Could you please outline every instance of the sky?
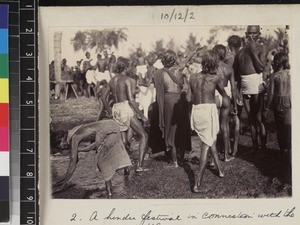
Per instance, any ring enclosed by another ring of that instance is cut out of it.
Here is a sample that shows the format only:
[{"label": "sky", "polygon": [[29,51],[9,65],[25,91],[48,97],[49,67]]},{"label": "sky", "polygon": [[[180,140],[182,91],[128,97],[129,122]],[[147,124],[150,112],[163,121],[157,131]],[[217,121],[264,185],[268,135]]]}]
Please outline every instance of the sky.
[{"label": "sky", "polygon": [[[163,39],[164,43],[164,47],[172,38],[174,41],[176,46],[178,46],[180,50],[184,51],[184,48],[180,48],[180,46],[186,46],[186,42],[190,34],[191,33],[196,36],[198,42],[202,45],[207,45],[207,41],[210,36],[210,30],[215,26],[185,26],[153,27],[155,26],[149,27],[144,26],[142,27],[127,27],[125,32],[126,32],[128,36],[127,41],[121,42],[118,49],[110,49],[117,56],[127,56],[138,47],[141,46],[143,50],[149,53],[153,48],[156,41]],[[76,65],[76,61],[85,58],[85,52],[81,50],[75,53],[71,40],[79,30],[83,31],[91,29],[97,29],[101,30],[109,27],[90,28],[84,27],[56,27],[49,29],[49,64],[54,58],[54,52],[53,48],[54,38],[54,32],[59,31],[63,31],[62,36],[62,59],[66,58],[68,62],[66,63],[70,66]],[[240,26],[242,28],[240,31],[224,30],[219,30],[216,39],[219,44],[227,45],[227,40],[229,36],[235,34],[235,35],[244,36],[246,27]],[[279,27],[283,28],[286,26],[261,26],[262,30],[261,29],[262,36],[270,35],[274,37],[275,33],[274,31]],[[92,60],[92,65],[96,60],[96,54],[95,49],[88,50],[90,51]]]}]

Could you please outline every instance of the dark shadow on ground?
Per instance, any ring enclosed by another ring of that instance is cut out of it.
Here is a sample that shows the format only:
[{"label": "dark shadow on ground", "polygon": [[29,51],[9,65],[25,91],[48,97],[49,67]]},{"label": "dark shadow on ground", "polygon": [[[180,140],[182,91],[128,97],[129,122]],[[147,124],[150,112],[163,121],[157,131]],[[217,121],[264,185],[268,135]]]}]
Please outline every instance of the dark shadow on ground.
[{"label": "dark shadow on ground", "polygon": [[264,175],[270,178],[270,179],[277,178],[280,182],[282,184],[287,184],[291,185],[291,161],[287,156],[283,157],[280,155],[280,151],[276,149],[269,149],[266,151],[259,151],[255,153],[253,152],[251,147],[240,145],[239,147],[239,151],[235,157],[240,158],[251,163],[257,167],[261,172]]},{"label": "dark shadow on ground", "polygon": [[182,167],[184,170],[188,177],[189,182],[191,191],[192,191],[195,184],[195,174],[194,172],[188,163],[185,163]]}]

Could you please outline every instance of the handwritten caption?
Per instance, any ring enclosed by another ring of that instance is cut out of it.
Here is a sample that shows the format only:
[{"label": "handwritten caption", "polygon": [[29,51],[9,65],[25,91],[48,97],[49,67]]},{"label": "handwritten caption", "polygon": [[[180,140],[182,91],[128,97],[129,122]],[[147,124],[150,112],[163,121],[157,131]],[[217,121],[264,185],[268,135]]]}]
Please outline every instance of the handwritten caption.
[{"label": "handwritten caption", "polygon": [[117,211],[116,207],[106,214],[102,214],[98,211],[93,211],[90,215],[85,218],[81,217],[79,213],[74,213],[70,216],[69,221],[74,222],[79,222],[81,221],[85,223],[87,222],[96,224],[105,221],[130,221],[135,222],[132,224],[145,225],[157,225],[170,224],[172,221],[172,224],[182,224],[176,222],[191,220],[205,220],[228,219],[251,219],[258,218],[256,219],[275,218],[293,218],[295,215],[295,207],[293,207],[288,209],[268,212],[260,213],[249,213],[239,212],[235,214],[224,214],[212,213],[208,212],[191,214],[187,216],[180,215],[175,213],[166,214],[162,213],[155,213],[151,210],[145,213],[141,214],[134,214],[122,211]]},{"label": "handwritten caption", "polygon": [[173,21],[181,21],[186,22],[190,20],[195,20],[195,13],[189,9],[183,10],[178,10],[174,8],[172,11],[168,12],[163,12],[160,14],[160,18],[162,21],[166,21],[171,23]]}]

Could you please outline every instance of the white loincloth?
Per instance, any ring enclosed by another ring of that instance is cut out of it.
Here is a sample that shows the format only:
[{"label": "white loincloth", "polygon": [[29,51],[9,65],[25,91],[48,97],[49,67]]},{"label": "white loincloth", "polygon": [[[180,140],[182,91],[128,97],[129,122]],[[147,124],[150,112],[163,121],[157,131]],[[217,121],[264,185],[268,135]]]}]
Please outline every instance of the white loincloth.
[{"label": "white loincloth", "polygon": [[[144,114],[145,117],[148,118],[148,111],[150,104],[151,104],[155,101],[156,95],[156,89],[155,89],[153,84],[149,84],[151,85],[149,87],[139,86],[140,91],[138,96],[137,101],[138,102],[140,106],[140,110],[143,110]],[[140,65],[142,66],[137,66],[137,74],[140,75],[138,74],[142,75],[142,79],[146,77],[147,70],[147,66],[145,65]]]},{"label": "white loincloth", "polygon": [[95,71],[93,70],[88,70],[86,73],[86,79],[88,84],[90,84],[94,83],[95,85],[97,84],[97,80],[95,76]]},{"label": "white loincloth", "polygon": [[160,69],[164,68],[164,67],[160,59],[158,59],[154,64],[153,66],[158,69]]},{"label": "white loincloth", "polygon": [[130,125],[130,119],[134,116],[134,112],[132,108],[130,106],[128,101],[124,101],[124,102],[115,103],[112,108],[112,114],[113,118],[120,126],[120,131],[122,132],[128,130],[128,129]]},{"label": "white loincloth", "polygon": [[[228,82],[228,86],[226,87],[224,87],[224,89],[226,93],[228,96],[228,97],[232,98],[231,86],[230,82]],[[216,89],[215,94],[215,96],[219,98],[220,104],[220,108],[222,105],[222,96]]]},{"label": "white loincloth", "polygon": [[203,104],[193,105],[193,106],[191,114],[191,129],[196,131],[202,142],[209,146],[212,146],[215,141],[216,141],[218,132],[219,132],[219,122],[218,111],[216,105],[217,104],[211,103],[207,104]]},{"label": "white loincloth", "polygon": [[150,84],[150,86],[148,87],[141,86],[139,87],[140,89],[139,95],[137,100],[144,111],[144,115],[147,119],[148,117],[148,110],[150,105],[155,101],[156,97],[156,90],[154,86],[154,84]]},{"label": "white loincloth", "polygon": [[100,81],[105,80],[108,82],[109,82],[111,78],[110,75],[109,71],[107,70],[103,71],[105,72],[99,72],[97,69],[95,72],[95,79],[100,82]]},{"label": "white loincloth", "polygon": [[147,71],[147,66],[145,65],[141,65],[136,67],[137,71],[137,75],[141,74],[143,79],[144,78],[145,78]]},{"label": "white loincloth", "polygon": [[241,90],[244,95],[258,94],[262,92],[264,90],[262,74],[258,74],[254,73],[256,74],[242,75],[241,76]]}]

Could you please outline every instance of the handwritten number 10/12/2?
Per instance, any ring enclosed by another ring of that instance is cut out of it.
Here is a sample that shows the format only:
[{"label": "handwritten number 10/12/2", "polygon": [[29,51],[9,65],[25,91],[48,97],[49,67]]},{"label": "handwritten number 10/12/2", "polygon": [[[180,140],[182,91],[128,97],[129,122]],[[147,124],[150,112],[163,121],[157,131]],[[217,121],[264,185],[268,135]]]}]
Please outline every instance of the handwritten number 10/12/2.
[{"label": "handwritten number 10/12/2", "polygon": [[170,22],[173,20],[176,21],[176,20],[178,21],[183,20],[185,22],[188,20],[195,20],[195,17],[194,12],[190,12],[189,9],[185,9],[187,10],[183,13],[181,12],[176,12],[176,11],[174,8],[173,11],[170,13],[161,13],[161,20],[166,20]]}]

